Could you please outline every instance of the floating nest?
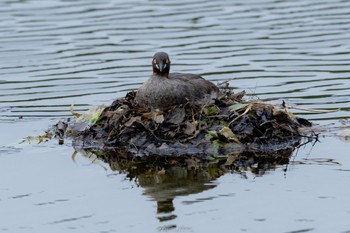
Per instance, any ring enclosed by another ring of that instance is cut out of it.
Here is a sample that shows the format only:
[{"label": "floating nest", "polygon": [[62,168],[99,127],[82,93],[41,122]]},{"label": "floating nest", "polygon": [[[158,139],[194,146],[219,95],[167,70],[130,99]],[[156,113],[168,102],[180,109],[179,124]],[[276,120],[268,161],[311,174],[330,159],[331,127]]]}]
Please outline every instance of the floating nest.
[{"label": "floating nest", "polygon": [[73,133],[74,137],[73,144],[77,150],[88,150],[94,152],[112,152],[115,156],[127,158],[158,156],[184,157],[193,156],[198,158],[221,157],[227,158],[232,155],[253,154],[255,159],[269,160],[274,159],[285,161],[284,158],[289,158],[293,150],[301,144],[304,138],[310,139],[313,135],[305,135],[302,129],[312,126],[309,121],[295,116],[282,104],[278,106],[254,100],[244,100],[245,92],[234,93],[228,88],[223,88],[218,99],[214,103],[205,105],[197,105],[190,102],[167,109],[163,111],[149,112],[138,107],[135,101],[136,92],[130,92],[123,98],[117,100],[103,110],[95,123],[78,133]]}]

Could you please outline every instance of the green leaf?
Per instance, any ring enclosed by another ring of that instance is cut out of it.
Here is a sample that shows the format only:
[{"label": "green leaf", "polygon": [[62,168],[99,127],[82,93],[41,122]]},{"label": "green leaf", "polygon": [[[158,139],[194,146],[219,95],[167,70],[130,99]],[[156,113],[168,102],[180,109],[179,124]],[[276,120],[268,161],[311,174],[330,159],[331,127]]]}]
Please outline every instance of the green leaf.
[{"label": "green leaf", "polygon": [[216,106],[208,106],[208,107],[204,109],[205,114],[208,116],[210,116],[218,114],[219,110]]},{"label": "green leaf", "polygon": [[238,104],[234,104],[230,106],[229,105],[229,109],[232,111],[237,111],[245,108],[250,104],[236,103]]},{"label": "green leaf", "polygon": [[208,134],[212,136],[213,138],[217,138],[217,132],[215,131],[208,131]]},{"label": "green leaf", "polygon": [[229,127],[229,122],[224,121],[220,121],[220,125],[227,127]]},{"label": "green leaf", "polygon": [[84,114],[80,114],[80,115],[76,120],[77,123],[81,122],[82,123],[88,123],[93,124],[97,121],[100,116],[102,112],[105,108],[107,106],[103,105],[98,105],[100,106],[96,106],[90,109],[86,112]]}]

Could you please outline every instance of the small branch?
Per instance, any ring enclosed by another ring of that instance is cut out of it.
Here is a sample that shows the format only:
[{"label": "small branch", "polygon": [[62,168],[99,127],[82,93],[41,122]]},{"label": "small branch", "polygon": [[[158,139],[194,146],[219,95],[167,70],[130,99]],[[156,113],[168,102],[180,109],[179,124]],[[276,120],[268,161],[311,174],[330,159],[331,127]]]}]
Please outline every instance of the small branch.
[{"label": "small branch", "polygon": [[74,111],[74,104],[71,104],[70,109],[71,114],[76,117],[78,118],[82,115]]},{"label": "small branch", "polygon": [[234,80],[236,78],[229,78],[231,79],[227,79],[217,84],[217,86],[223,86],[221,85],[226,84],[230,81]]},{"label": "small branch", "polygon": [[289,106],[281,104],[273,104],[271,105],[277,106],[281,106],[287,109],[293,109],[305,111],[309,112],[322,113],[329,113],[336,112],[342,109],[339,108],[334,110],[320,110],[312,109],[308,109],[297,107]]},{"label": "small branch", "polygon": [[229,118],[229,116],[225,115],[215,115],[211,116],[206,116],[209,118]]},{"label": "small branch", "polygon": [[245,115],[251,110],[252,106],[252,104],[250,104],[242,114],[238,116],[229,123],[229,124],[233,124],[232,123],[240,118]]}]

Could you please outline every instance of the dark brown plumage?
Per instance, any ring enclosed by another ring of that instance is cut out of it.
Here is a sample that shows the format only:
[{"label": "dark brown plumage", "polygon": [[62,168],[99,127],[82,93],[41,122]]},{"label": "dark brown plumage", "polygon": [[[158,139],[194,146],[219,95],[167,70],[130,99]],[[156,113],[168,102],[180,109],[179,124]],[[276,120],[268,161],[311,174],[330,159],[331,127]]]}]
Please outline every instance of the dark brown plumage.
[{"label": "dark brown plumage", "polygon": [[216,85],[204,79],[199,75],[183,73],[169,73],[170,69],[170,60],[168,54],[162,52],[158,52],[153,57],[152,63],[153,73],[151,77],[140,87],[136,96],[136,100],[139,106],[146,109],[164,109],[172,106],[189,102],[193,102],[199,104],[204,104],[209,102],[216,98],[217,98],[219,90]]}]

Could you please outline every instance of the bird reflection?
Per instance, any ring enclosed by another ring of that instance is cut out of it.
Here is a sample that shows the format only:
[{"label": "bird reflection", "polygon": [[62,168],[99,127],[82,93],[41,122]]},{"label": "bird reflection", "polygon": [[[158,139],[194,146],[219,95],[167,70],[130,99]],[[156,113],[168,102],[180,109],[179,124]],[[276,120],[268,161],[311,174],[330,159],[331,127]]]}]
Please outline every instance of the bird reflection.
[{"label": "bird reflection", "polygon": [[[143,188],[143,195],[148,196],[157,203],[157,217],[160,222],[165,222],[178,218],[174,213],[176,208],[173,201],[177,196],[186,196],[203,192],[203,191],[215,188],[218,184],[215,180],[221,176],[228,173],[237,174],[242,178],[247,178],[246,173],[249,172],[261,177],[268,171],[270,171],[284,164],[288,164],[293,150],[287,150],[273,155],[248,153],[243,153],[231,154],[224,158],[206,159],[194,157],[162,157],[158,156],[136,157],[125,156],[113,151],[101,152],[83,150],[78,153],[95,162],[108,163],[111,169],[125,174],[129,179],[134,181],[139,186]],[[169,225],[171,228],[177,226]]]},{"label": "bird reflection", "polygon": [[175,210],[173,203],[174,199],[179,196],[185,196],[202,192],[206,190],[214,188],[218,184],[211,182],[226,172],[218,167],[218,169],[212,168],[213,169],[210,173],[209,169],[204,169],[199,167],[195,168],[188,168],[188,166],[181,167],[179,166],[164,168],[155,174],[139,174],[137,181],[140,186],[144,188],[143,194],[150,197],[157,202],[157,207],[158,219],[161,221],[173,220],[177,216],[171,213]]}]

